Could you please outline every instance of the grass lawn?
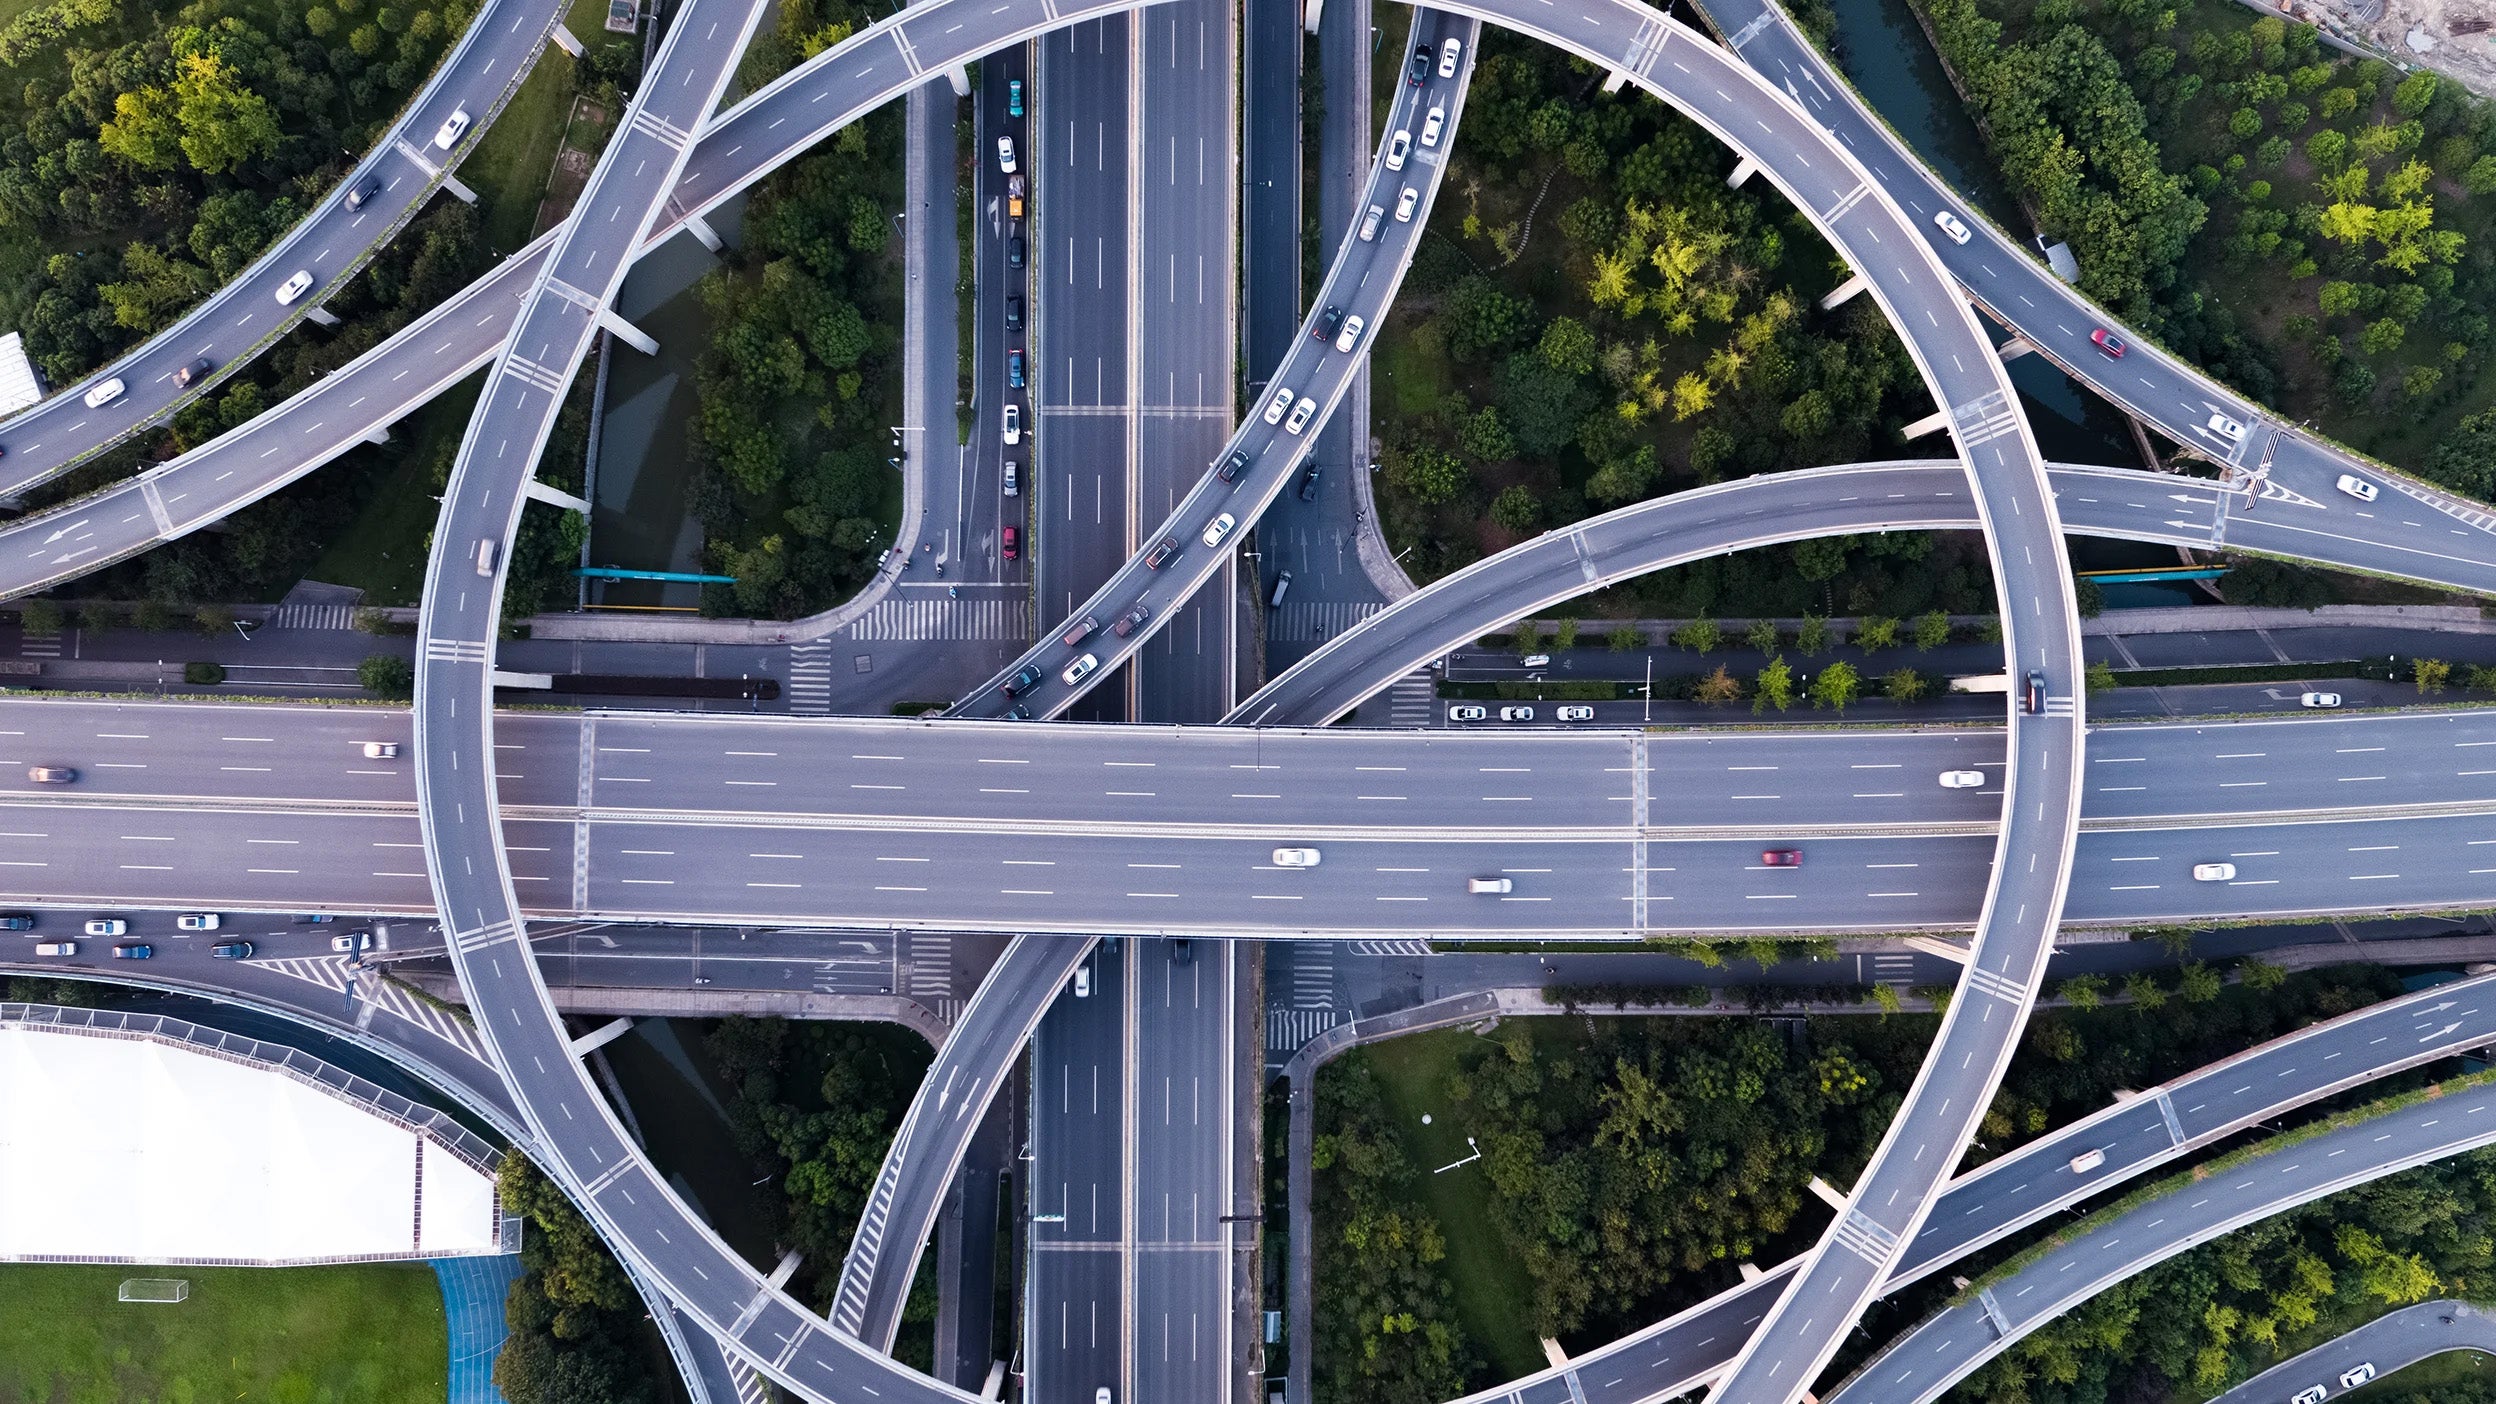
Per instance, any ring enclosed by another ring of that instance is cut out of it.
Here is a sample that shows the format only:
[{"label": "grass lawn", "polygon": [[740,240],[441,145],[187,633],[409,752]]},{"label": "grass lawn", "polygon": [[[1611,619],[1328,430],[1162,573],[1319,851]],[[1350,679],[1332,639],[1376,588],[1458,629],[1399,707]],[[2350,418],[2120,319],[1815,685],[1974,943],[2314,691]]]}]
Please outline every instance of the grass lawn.
[{"label": "grass lawn", "polygon": [[2473,1351],[2457,1351],[2433,1357],[2387,1375],[2345,1397],[2354,1404],[2400,1397],[2439,1397],[2441,1388],[2472,1381],[2484,1383],[2496,1374],[2496,1358]]},{"label": "grass lawn", "polygon": [[[447,1336],[435,1274],[420,1263],[270,1269],[4,1264],[0,1277],[0,1397],[36,1401],[274,1401],[285,1404],[439,1404],[447,1390]],[[190,1281],[190,1298],[179,1304],[122,1304],[115,1299],[119,1282],[134,1276],[170,1276]]]},{"label": "grass lawn", "polygon": [[[1421,1171],[1421,1207],[1435,1217],[1447,1240],[1446,1268],[1455,1293],[1455,1310],[1468,1338],[1483,1350],[1495,1379],[1513,1379],[1543,1368],[1548,1363],[1518,1304],[1532,1300],[1533,1284],[1517,1259],[1506,1251],[1491,1224],[1491,1189],[1478,1164],[1434,1175],[1431,1170],[1468,1157],[1466,1108],[1447,1099],[1442,1090],[1458,1059],[1476,1040],[1467,1030],[1449,1030],[1401,1037],[1361,1050],[1377,1073],[1386,1103],[1401,1130],[1406,1154]],[[1430,1126],[1420,1123],[1424,1113],[1434,1117]]]},{"label": "grass lawn", "polygon": [[[526,245],[559,146],[566,133],[566,120],[577,91],[574,62],[551,45],[458,171],[457,176],[478,194],[481,221],[489,247],[508,253]],[[604,0],[577,0],[566,17],[566,26],[587,45],[611,38],[600,28],[605,12]]]},{"label": "grass lawn", "polygon": [[481,377],[473,375],[393,427],[392,452],[367,453],[359,495],[365,505],[354,520],[341,530],[306,572],[308,579],[363,588],[370,606],[418,604],[429,536],[439,511],[430,469],[439,455],[455,450],[470,418]]}]

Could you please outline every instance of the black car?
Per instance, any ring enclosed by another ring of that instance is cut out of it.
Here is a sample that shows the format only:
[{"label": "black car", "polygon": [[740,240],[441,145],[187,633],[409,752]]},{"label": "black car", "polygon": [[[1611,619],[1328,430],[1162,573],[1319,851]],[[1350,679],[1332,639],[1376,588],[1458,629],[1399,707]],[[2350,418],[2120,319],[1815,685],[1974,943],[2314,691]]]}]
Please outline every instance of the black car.
[{"label": "black car", "polygon": [[256,952],[256,946],[251,941],[236,940],[216,943],[209,948],[212,958],[228,960],[249,960]]},{"label": "black car", "polygon": [[1113,624],[1113,633],[1120,638],[1130,637],[1149,617],[1149,607],[1139,603]]},{"label": "black car", "polygon": [[1238,476],[1248,465],[1249,459],[1244,450],[1235,450],[1216,464],[1215,471],[1220,480],[1227,483],[1235,482]]},{"label": "black car", "polygon": [[1430,76],[1433,65],[1433,60],[1429,45],[1425,42],[1412,53],[1408,69],[1408,81],[1411,85],[1419,86],[1425,83]]},{"label": "black car", "polygon": [[1008,240],[1008,262],[1010,267],[1020,268],[1025,266],[1025,242],[1021,236],[1014,236]]},{"label": "black car", "polygon": [[1163,567],[1177,554],[1179,547],[1175,538],[1166,538],[1151,550],[1145,560],[1146,568],[1157,570]]},{"label": "black car", "polygon": [[2038,670],[2031,670],[2026,675],[2024,693],[2024,710],[2030,714],[2041,714],[2045,709],[2046,694],[2045,674]]},{"label": "black car", "polygon": [[1016,721],[1027,721],[1033,719],[1033,712],[1028,705],[1018,703],[1004,714],[1004,719]]},{"label": "black car", "polygon": [[1298,492],[1300,499],[1305,502],[1311,502],[1316,499],[1322,470],[1318,463],[1312,461],[1304,466]]},{"label": "black car", "polygon": [[379,178],[375,177],[366,180],[349,191],[344,201],[345,208],[351,211],[359,210],[370,200],[382,190],[382,183]]},{"label": "black car", "polygon": [[1041,678],[1041,669],[1035,664],[1027,665],[1007,680],[1002,689],[1007,698],[1017,696],[1037,685]]},{"label": "black car", "polygon": [[207,358],[198,358],[178,369],[173,376],[177,386],[187,388],[195,381],[207,375],[212,368],[212,364]]},{"label": "black car", "polygon": [[1323,341],[1333,338],[1341,326],[1346,315],[1345,309],[1339,306],[1328,305],[1313,326],[1312,338]]},{"label": "black car", "polygon": [[1020,329],[1023,325],[1023,300],[1021,296],[1008,296],[1005,305],[1005,326],[1009,329]]}]

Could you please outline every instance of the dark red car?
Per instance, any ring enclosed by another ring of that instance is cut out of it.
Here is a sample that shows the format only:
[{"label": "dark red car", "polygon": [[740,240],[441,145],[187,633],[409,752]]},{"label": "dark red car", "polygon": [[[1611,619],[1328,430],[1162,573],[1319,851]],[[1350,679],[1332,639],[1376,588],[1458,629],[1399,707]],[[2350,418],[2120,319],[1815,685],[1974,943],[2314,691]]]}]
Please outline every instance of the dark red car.
[{"label": "dark red car", "polygon": [[1775,867],[1799,867],[1802,863],[1802,852],[1797,849],[1771,849],[1761,853],[1761,862],[1764,866]]},{"label": "dark red car", "polygon": [[1001,526],[1001,555],[1004,560],[1011,561],[1017,559],[1019,552],[1019,528],[1009,524]]},{"label": "dark red car", "polygon": [[2109,358],[2120,359],[2126,352],[2127,346],[2121,339],[2103,328],[2095,328],[2091,334],[2091,341]]}]

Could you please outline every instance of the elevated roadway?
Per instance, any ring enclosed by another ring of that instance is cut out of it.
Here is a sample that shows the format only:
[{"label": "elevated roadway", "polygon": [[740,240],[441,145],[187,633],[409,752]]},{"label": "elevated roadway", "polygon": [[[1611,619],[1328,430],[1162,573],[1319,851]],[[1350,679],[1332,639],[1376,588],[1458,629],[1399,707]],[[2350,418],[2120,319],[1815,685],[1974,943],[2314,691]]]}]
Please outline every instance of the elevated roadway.
[{"label": "elevated roadway", "polygon": [[[565,6],[553,0],[489,0],[367,156],[337,186],[319,195],[313,209],[233,279],[171,325],[64,390],[0,422],[0,497],[12,497],[52,479],[143,429],[215,385],[298,324],[415,216],[484,133],[548,44]],[[470,114],[468,131],[448,150],[436,143],[437,132],[456,110]],[[278,287],[300,270],[313,276],[312,287],[289,305],[276,301]],[[84,404],[86,392],[116,377],[128,387],[121,396],[98,408]],[[176,372],[204,357],[212,369],[186,386],[175,383]],[[356,208],[347,208],[349,195],[375,181],[379,187]]]},{"label": "elevated roadway", "polygon": [[2378,1379],[2440,1354],[2463,1350],[2496,1357],[2496,1316],[2472,1303],[2446,1297],[2395,1310],[2291,1357],[2214,1399],[2211,1404],[2265,1404],[2290,1397],[2315,1384],[2331,1386],[2360,1365],[2372,1366]]},{"label": "elevated roadway", "polygon": [[[2227,465],[2249,508],[2268,513],[2272,504],[2327,504],[2340,516],[2381,522],[2431,516],[2454,550],[2485,559],[2496,545],[2496,509],[2455,496],[2302,430],[2162,349],[2052,274],[2025,239],[1998,229],[1907,149],[1772,0],[1703,0],[1703,7],[1747,66],[1784,90],[1860,158],[1886,191],[1926,229],[1935,213],[1954,211],[1975,236],[1966,246],[1937,241],[1933,247],[1950,274],[1985,310],[2101,396],[2203,457]],[[2339,493],[2337,479],[2353,472],[2386,490],[2376,503],[2363,505]],[[2108,358],[2090,339],[2099,327],[2116,332],[2129,347],[2121,358]],[[2208,424],[2214,412],[2246,427],[2241,438],[2226,438]]]},{"label": "elevated roadway", "polygon": [[[1540,536],[1483,559],[1371,615],[1268,684],[1224,719],[1234,725],[1321,725],[1336,720],[1416,668],[1517,618],[1636,576],[1719,554],[1826,535],[1913,529],[1976,529],[1981,522],[1956,463],[1891,461],[1763,475],[1641,502]],[[2078,534],[2208,548],[2227,546],[2496,596],[2496,554],[2472,554],[2446,541],[2441,519],[2420,511],[2401,521],[2357,517],[2333,504],[2284,504],[2247,516],[2240,495],[2207,480],[2117,468],[2054,464],[2048,470],[2065,529]]]}]

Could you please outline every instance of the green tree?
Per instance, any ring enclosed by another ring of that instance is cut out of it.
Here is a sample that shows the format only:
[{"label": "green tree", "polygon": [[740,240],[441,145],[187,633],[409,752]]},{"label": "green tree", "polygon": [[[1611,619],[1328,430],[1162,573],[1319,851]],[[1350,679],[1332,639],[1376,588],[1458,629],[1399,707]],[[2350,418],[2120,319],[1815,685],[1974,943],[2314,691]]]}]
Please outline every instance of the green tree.
[{"label": "green tree", "polygon": [[1825,617],[1806,613],[1797,636],[1796,645],[1805,657],[1814,657],[1832,645],[1831,633]]},{"label": "green tree", "polygon": [[2206,1004],[2218,999],[2224,984],[2219,973],[2203,962],[2195,961],[2185,965],[2180,969],[2177,996],[2185,1004]]},{"label": "green tree", "polygon": [[1491,523],[1517,536],[1535,533],[1542,525],[1542,503],[1531,489],[1519,483],[1504,489],[1494,500],[1489,511]]},{"label": "green tree", "polygon": [[1431,507],[1455,500],[1471,483],[1471,473],[1455,455],[1427,445],[1420,445],[1400,451],[1390,451],[1387,457],[1384,475],[1390,487],[1415,506]]},{"label": "green tree", "polygon": [[1620,624],[1607,633],[1607,648],[1614,653],[1633,651],[1644,648],[1646,641],[1642,633],[1632,625]]},{"label": "green tree", "polygon": [[1694,699],[1710,706],[1724,705],[1739,700],[1744,693],[1740,681],[1731,674],[1727,665],[1720,664],[1712,672],[1702,677],[1694,687]]},{"label": "green tree", "polygon": [[2393,106],[2400,115],[2413,118],[2421,116],[2432,102],[2438,86],[2438,77],[2433,71],[2422,69],[2400,82],[2393,92]]},{"label": "green tree", "polygon": [[1483,406],[1464,420],[1458,444],[1465,455],[1477,461],[1487,462],[1508,459],[1516,453],[1516,443],[1498,409],[1494,406]]},{"label": "green tree", "polygon": [[2413,677],[2418,693],[2441,693],[2449,682],[2452,670],[2452,664],[2446,660],[2427,658],[2414,658],[2413,663]]},{"label": "green tree", "polygon": [[2253,957],[2247,957],[2238,964],[2238,975],[2240,983],[2249,990],[2259,992],[2275,991],[2285,984],[2288,973],[2284,967]]},{"label": "green tree", "polygon": [[180,59],[174,84],[181,148],[192,167],[211,176],[233,171],[248,160],[274,153],[282,136],[274,110],[213,53],[192,53]]},{"label": "green tree", "polygon": [[1854,642],[1866,655],[1897,645],[1901,621],[1888,616],[1868,615],[1859,619],[1854,636]]},{"label": "green tree", "polygon": [[37,597],[23,600],[17,605],[21,632],[34,635],[49,635],[61,633],[65,623],[65,613],[60,603],[48,598]]},{"label": "green tree", "polygon": [[1753,711],[1756,715],[1772,705],[1779,713],[1787,710],[1793,701],[1794,687],[1792,670],[1780,655],[1771,659],[1767,666],[1758,673],[1755,680]]},{"label": "green tree", "polygon": [[1764,655],[1774,655],[1780,646],[1781,636],[1775,620],[1767,618],[1755,618],[1747,625],[1744,634],[1744,641],[1748,647]]},{"label": "green tree", "polygon": [[2252,107],[2243,107],[2235,110],[2229,118],[2228,127],[2230,134],[2240,140],[2249,139],[2259,134],[2264,126],[2260,111]]},{"label": "green tree", "polygon": [[2146,1013],[2156,1012],[2164,1007],[2168,999],[2168,993],[2148,971],[2137,971],[2128,976],[2125,981],[2125,992],[2136,1010]]},{"label": "green tree", "polygon": [[1713,619],[1702,615],[1684,623],[1672,630],[1669,639],[1672,646],[1704,656],[1722,644],[1723,636],[1721,626]]},{"label": "green tree", "polygon": [[1891,700],[1902,704],[1919,699],[1927,690],[1927,684],[1923,676],[1913,668],[1904,666],[1891,670],[1883,676],[1884,693]]},{"label": "green tree", "polygon": [[2482,156],[2475,160],[2461,176],[2461,185],[2473,197],[2496,194],[2496,154]]},{"label": "green tree", "polygon": [[1572,616],[1559,621],[1555,629],[1553,644],[1554,650],[1564,652],[1576,647],[1580,631],[1580,621]]},{"label": "green tree", "polygon": [[1860,677],[1853,665],[1842,660],[1833,662],[1820,670],[1810,685],[1811,700],[1815,708],[1827,707],[1840,713],[1860,695]]},{"label": "green tree", "polygon": [[1917,617],[1913,624],[1913,643],[1918,652],[1928,652],[1949,642],[1951,631],[1950,617],[1941,610],[1933,610]]},{"label": "green tree", "polygon": [[2113,691],[2120,683],[2110,663],[2101,659],[2090,662],[2085,672],[2085,687],[2088,694],[2094,696]]},{"label": "green tree", "polygon": [[2076,1009],[2086,1012],[2098,1009],[2102,1003],[2105,985],[2103,977],[2095,974],[2082,974],[2062,981],[2057,990],[2058,997]]},{"label": "green tree", "polygon": [[1505,291],[1487,275],[1470,274],[1459,280],[1442,301],[1440,317],[1450,357],[1464,362],[1500,352],[1524,332],[1530,310],[1525,303]]},{"label": "green tree", "polygon": [[1553,319],[1545,328],[1537,347],[1537,354],[1554,369],[1572,376],[1590,375],[1595,369],[1597,346],[1596,337],[1583,323],[1572,317],[1562,316]]},{"label": "green tree", "polygon": [[103,124],[97,138],[102,150],[141,170],[161,171],[174,169],[181,157],[181,132],[179,126],[179,100],[171,93],[157,87],[123,92],[115,99],[113,119]]}]

